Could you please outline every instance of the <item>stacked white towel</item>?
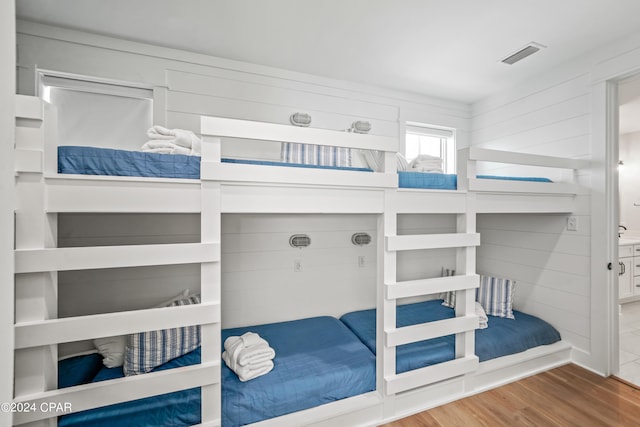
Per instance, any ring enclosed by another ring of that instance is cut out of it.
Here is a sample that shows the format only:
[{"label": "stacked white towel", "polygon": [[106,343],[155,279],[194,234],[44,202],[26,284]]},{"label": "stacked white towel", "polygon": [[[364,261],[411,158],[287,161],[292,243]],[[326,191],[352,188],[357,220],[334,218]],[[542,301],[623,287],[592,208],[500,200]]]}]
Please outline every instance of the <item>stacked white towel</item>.
[{"label": "stacked white towel", "polygon": [[275,356],[275,352],[264,339],[257,334],[252,332],[248,332],[240,336],[232,336],[226,339],[224,343],[225,350],[222,354],[222,357],[228,367],[236,373],[242,382],[264,375],[271,371],[274,367],[273,360]]},{"label": "stacked white towel", "polygon": [[180,129],[168,129],[158,125],[155,125],[146,132],[149,139],[142,147],[142,152],[150,152],[168,154],[179,154],[201,156],[201,140],[192,131]]},{"label": "stacked white towel", "polygon": [[484,329],[488,327],[488,318],[485,311],[480,303],[476,301],[475,304],[475,313],[477,317],[478,315],[479,321],[479,329]]},{"label": "stacked white towel", "polygon": [[442,158],[430,155],[422,154],[413,159],[409,166],[409,170],[414,171],[436,173],[443,173],[442,162],[443,162]]}]

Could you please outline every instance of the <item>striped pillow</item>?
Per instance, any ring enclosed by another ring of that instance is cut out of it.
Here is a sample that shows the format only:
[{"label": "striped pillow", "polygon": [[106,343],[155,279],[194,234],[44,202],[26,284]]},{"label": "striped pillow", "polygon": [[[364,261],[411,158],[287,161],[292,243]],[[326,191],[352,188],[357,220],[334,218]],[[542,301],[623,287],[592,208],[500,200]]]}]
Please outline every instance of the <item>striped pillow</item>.
[{"label": "striped pillow", "polygon": [[350,148],[306,144],[290,143],[282,143],[282,150],[281,157],[283,162],[290,163],[325,166],[338,167],[352,167],[351,150]]},{"label": "striped pillow", "polygon": [[514,319],[513,308],[513,300],[515,288],[515,281],[512,280],[480,275],[480,285],[476,292],[476,300],[481,304],[487,315]]},{"label": "striped pillow", "polygon": [[443,294],[442,297],[443,300],[442,305],[447,307],[454,308],[455,308],[456,300],[456,292],[454,291],[448,291]]},{"label": "striped pillow", "polygon": [[[146,373],[159,366],[173,359],[183,355],[195,349],[200,346],[200,325],[131,334],[127,337],[123,370],[126,376]],[[200,295],[193,295],[186,298],[172,302],[168,307],[195,304],[200,304]]]}]

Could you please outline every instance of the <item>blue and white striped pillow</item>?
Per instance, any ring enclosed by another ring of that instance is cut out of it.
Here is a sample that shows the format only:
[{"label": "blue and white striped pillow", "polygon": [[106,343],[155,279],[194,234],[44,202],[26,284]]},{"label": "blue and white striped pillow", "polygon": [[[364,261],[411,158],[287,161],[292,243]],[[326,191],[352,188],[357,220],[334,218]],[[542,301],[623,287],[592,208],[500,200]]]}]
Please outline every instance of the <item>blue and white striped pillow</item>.
[{"label": "blue and white striped pillow", "polygon": [[282,151],[281,156],[283,162],[290,163],[314,165],[337,167],[352,167],[351,150],[350,148],[306,144],[290,143],[282,143]]},{"label": "blue and white striped pillow", "polygon": [[508,279],[480,275],[480,285],[476,292],[476,300],[481,304],[487,315],[514,319],[513,308],[513,299],[515,288],[515,281]]},{"label": "blue and white striped pillow", "polygon": [[[200,346],[200,325],[130,334],[127,338],[123,368],[124,374],[127,376],[145,373],[173,359],[183,355],[195,349]],[[200,295],[193,295],[173,302],[167,306],[180,306],[200,303]]]}]

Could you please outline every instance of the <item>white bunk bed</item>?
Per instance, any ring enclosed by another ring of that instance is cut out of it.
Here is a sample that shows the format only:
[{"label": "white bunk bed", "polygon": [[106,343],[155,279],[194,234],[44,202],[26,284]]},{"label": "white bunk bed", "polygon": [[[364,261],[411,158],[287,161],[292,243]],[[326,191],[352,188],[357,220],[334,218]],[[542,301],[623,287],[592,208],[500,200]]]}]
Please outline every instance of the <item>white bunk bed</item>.
[{"label": "white bunk bed", "polygon": [[[481,239],[475,228],[477,212],[571,212],[578,189],[561,183],[495,182],[475,178],[475,161],[497,161],[576,169],[584,167],[585,162],[474,149],[460,152],[459,190],[398,189],[396,169],[397,140],[391,138],[208,117],[202,117],[203,147],[199,179],[184,179],[64,175],[57,172],[57,142],[51,137],[56,118],[43,102],[36,98],[17,96],[16,164],[18,204],[16,211],[16,402],[70,402],[74,412],[193,387],[202,387],[202,425],[221,425],[221,396],[220,257],[220,214],[225,213],[340,213],[379,214],[378,231],[376,390],[334,402],[258,422],[255,426],[347,425],[376,425],[569,362],[571,346],[562,342],[479,363],[474,351],[474,332],[479,323],[474,311],[474,295],[479,281],[475,269],[475,249]],[[56,319],[56,271],[149,265],[153,265],[201,263],[201,305]],[[57,343],[191,325],[202,325],[202,364],[57,390],[55,368]],[[56,214],[67,212],[200,213],[202,238],[200,243],[82,248],[56,248]],[[383,172],[304,169],[220,162],[222,137],[315,144],[384,151]],[[397,252],[432,248],[457,248],[456,276],[397,282]],[[396,329],[396,304],[400,298],[430,295],[450,291],[457,292],[456,317],[442,321]],[[456,334],[456,359],[400,374],[395,373],[395,348],[399,345]],[[456,233],[428,235],[397,235],[398,214],[456,214]],[[14,425],[44,421],[56,413],[24,413],[15,415]]]}]

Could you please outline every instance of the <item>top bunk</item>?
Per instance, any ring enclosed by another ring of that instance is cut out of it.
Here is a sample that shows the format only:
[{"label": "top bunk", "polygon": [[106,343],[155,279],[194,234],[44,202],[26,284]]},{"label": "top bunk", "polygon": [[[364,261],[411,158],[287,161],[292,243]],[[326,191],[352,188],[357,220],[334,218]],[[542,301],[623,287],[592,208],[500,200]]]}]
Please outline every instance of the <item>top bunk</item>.
[{"label": "top bunk", "polygon": [[[389,202],[398,204],[398,213],[459,213],[472,211],[466,200],[474,194],[477,213],[505,212],[560,213],[574,211],[575,197],[587,190],[573,182],[553,182],[542,178],[482,176],[476,173],[479,162],[493,162],[568,170],[570,180],[576,181],[579,170],[588,167],[588,161],[501,151],[474,147],[458,150],[458,174],[450,175],[400,170],[397,138],[383,136],[216,117],[201,117],[200,156],[90,147],[66,147],[58,144],[55,109],[37,97],[17,96],[16,173],[42,173],[47,190],[47,212],[201,212],[202,186],[214,183],[220,186],[222,212],[309,213],[382,213]],[[229,140],[252,141],[258,146],[262,143],[282,144],[282,161],[253,160],[246,158],[222,158],[223,144]],[[342,156],[362,156],[364,165],[340,162],[335,160]]]}]

